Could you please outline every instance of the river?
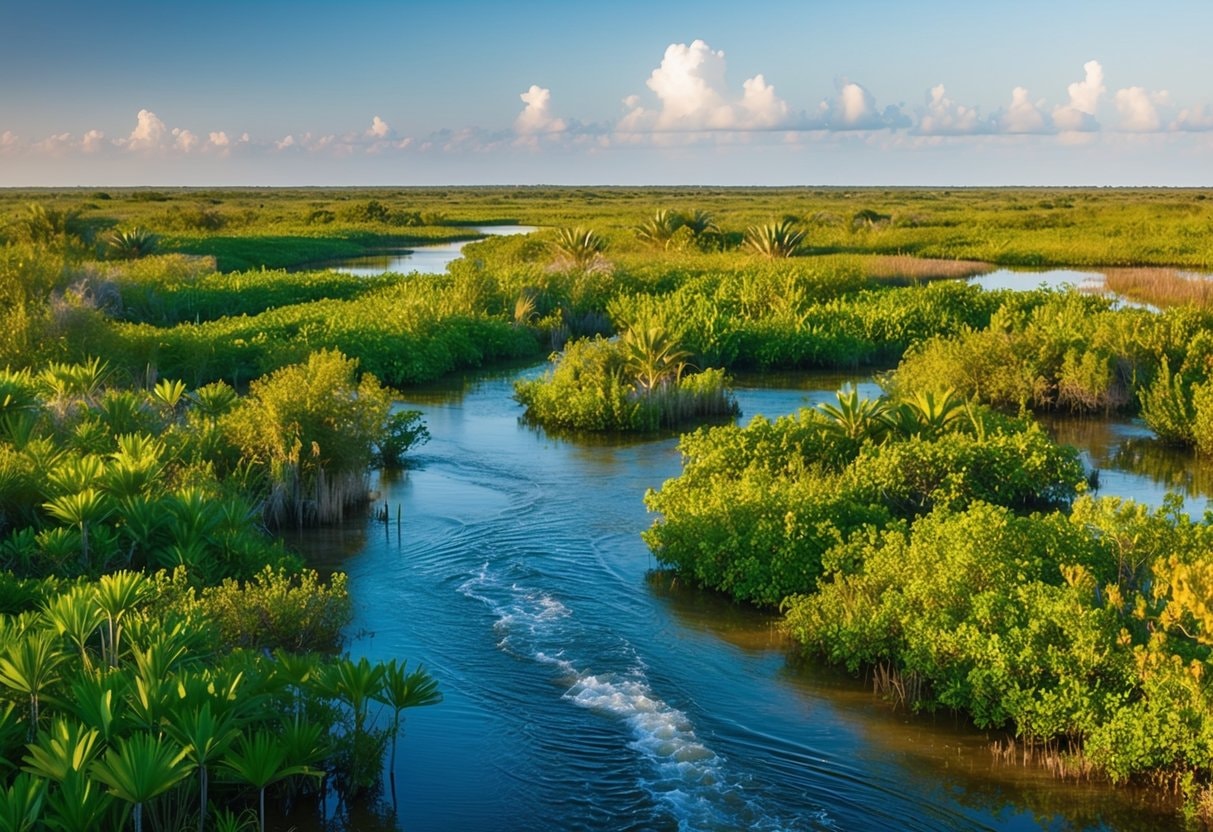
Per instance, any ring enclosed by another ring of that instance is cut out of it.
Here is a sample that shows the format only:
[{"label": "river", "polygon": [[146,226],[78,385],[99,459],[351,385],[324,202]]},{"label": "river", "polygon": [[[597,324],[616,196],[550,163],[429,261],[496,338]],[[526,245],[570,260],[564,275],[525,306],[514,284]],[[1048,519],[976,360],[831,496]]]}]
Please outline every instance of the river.
[{"label": "river", "polygon": [[[656,564],[638,534],[652,522],[642,503],[643,493],[680,472],[675,438],[567,441],[526,425],[510,393],[517,372],[486,375],[409,395],[403,405],[422,409],[434,439],[414,453],[407,474],[378,483],[392,519],[313,536],[313,561],[348,571],[356,612],[350,648],[354,654],[422,662],[440,682],[446,701],[408,714],[397,779],[398,814],[345,818],[344,828],[422,830],[810,830],[1102,828],[1112,830],[1178,829],[1178,817],[1140,792],[1058,782],[1040,769],[998,763],[988,749],[991,738],[949,717],[923,718],[892,710],[855,679],[797,660],[776,629],[774,618],[649,574]],[[780,388],[740,387],[743,412],[773,417],[832,397],[843,377],[814,376]],[[1130,487],[1156,503],[1162,491],[1146,474],[1125,474]],[[1092,447],[1090,459],[1116,460],[1109,447]]]},{"label": "river", "polygon": [[[399,273],[419,272],[429,274],[439,274],[444,272],[449,264],[462,256],[462,250],[471,240],[421,245],[410,248],[391,248],[356,257],[311,264],[307,268],[325,268],[335,271],[365,277],[374,276],[390,272]],[[489,236],[499,236],[529,233],[537,229],[531,226],[509,225],[467,226],[467,232],[479,235],[478,239]]]}]

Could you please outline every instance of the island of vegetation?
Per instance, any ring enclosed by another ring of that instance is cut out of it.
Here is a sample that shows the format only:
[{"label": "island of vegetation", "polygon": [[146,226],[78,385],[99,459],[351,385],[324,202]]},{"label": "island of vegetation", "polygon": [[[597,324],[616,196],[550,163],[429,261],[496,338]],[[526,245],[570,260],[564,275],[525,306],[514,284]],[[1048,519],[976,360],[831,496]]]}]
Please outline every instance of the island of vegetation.
[{"label": "island of vegetation", "polygon": [[[485,189],[0,191],[0,645],[0,829],[264,829],[267,810],[337,794],[342,802],[376,799],[393,766],[404,712],[440,700],[439,680],[402,657],[377,664],[341,653],[352,610],[343,575],[319,576],[274,537],[277,529],[364,520],[370,468],[400,464],[427,432],[416,413],[393,408],[391,391],[454,372],[553,356],[549,374],[516,385],[530,418],[552,428],[599,431],[682,429],[734,415],[729,375],[815,368],[884,370],[879,400],[844,389],[832,403],[777,420],[700,427],[682,437],[683,473],[646,497],[658,518],[645,537],[660,562],[696,584],[784,614],[785,627],[805,652],[874,677],[883,693],[910,708],[962,712],[980,727],[1001,728],[1065,776],[1141,782],[1172,791],[1191,819],[1213,823],[1213,526],[1170,502],[1157,510],[1092,494],[1075,450],[1053,443],[1033,413],[1137,414],[1159,438],[1201,454],[1213,453],[1213,318],[1205,273],[1213,269],[1213,202],[1203,190]],[[534,224],[536,233],[471,242],[445,274],[359,277],[325,269],[319,262],[388,246],[471,239],[489,223]],[[997,266],[1098,268],[1120,298],[1065,290],[995,291],[965,281]]]}]

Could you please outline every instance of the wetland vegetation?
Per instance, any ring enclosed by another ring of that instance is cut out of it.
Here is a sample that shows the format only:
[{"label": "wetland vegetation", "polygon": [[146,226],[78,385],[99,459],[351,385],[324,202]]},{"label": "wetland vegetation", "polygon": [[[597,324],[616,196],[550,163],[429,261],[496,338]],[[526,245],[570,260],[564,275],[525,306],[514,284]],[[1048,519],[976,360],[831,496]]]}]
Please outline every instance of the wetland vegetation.
[{"label": "wetland vegetation", "polygon": [[[394,766],[403,712],[439,700],[436,679],[396,657],[375,663],[341,653],[352,602],[343,575],[319,576],[274,536],[279,530],[362,519],[373,466],[402,464],[427,434],[418,412],[393,410],[395,392],[454,373],[552,357],[548,375],[519,381],[514,392],[534,422],[569,434],[682,429],[683,472],[646,497],[657,518],[645,538],[658,560],[692,583],[783,614],[786,630],[804,652],[877,679],[882,692],[910,709],[955,712],[1037,750],[1064,776],[1143,784],[1169,794],[1195,824],[1213,822],[1213,565],[1209,519],[1092,495],[1076,451],[1051,441],[1033,414],[1136,415],[1160,440],[1205,456],[1213,451],[1213,321],[1204,274],[1213,271],[1213,199],[1200,190],[623,189],[472,188],[462,189],[0,191],[0,463],[0,693],[8,704],[0,714],[0,822],[14,829],[264,827],[267,804],[371,801]],[[813,369],[880,372],[881,399],[842,389],[833,401],[780,419],[693,429],[737,412],[729,374]],[[393,246],[471,240],[481,224],[538,226],[533,234],[474,240],[443,274],[348,275],[307,265]],[[1109,286],[1147,309],[1080,292],[986,290],[962,280],[996,266],[1106,269]]]}]

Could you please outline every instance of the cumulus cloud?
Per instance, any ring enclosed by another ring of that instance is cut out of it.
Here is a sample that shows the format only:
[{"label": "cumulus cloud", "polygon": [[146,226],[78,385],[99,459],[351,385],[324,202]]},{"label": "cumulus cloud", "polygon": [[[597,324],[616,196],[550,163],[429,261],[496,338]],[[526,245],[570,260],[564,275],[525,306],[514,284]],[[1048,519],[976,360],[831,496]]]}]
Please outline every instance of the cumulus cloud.
[{"label": "cumulus cloud", "polygon": [[1206,104],[1202,104],[1194,107],[1182,109],[1170,126],[1172,130],[1181,131],[1208,131],[1213,130],[1213,108]]},{"label": "cumulus cloud", "polygon": [[1159,130],[1163,122],[1155,105],[1156,98],[1141,86],[1134,86],[1116,91],[1114,99],[1115,105],[1120,116],[1119,129],[1130,132],[1154,132]]},{"label": "cumulus cloud", "polygon": [[371,137],[381,139],[387,137],[391,132],[391,127],[376,114],[373,118],[371,126],[367,131],[367,135]]},{"label": "cumulus cloud", "polygon": [[1100,99],[1106,91],[1103,81],[1103,70],[1098,61],[1092,60],[1084,64],[1085,78],[1081,81],[1077,81],[1068,85],[1069,103],[1057,106],[1053,112],[1053,120],[1058,129],[1065,131],[1090,131],[1098,129],[1098,123],[1095,118]]},{"label": "cumulus cloud", "polygon": [[1012,97],[1010,105],[996,113],[994,119],[1000,132],[1015,134],[1035,134],[1052,132],[1052,124],[1043,109],[1044,101],[1033,102],[1029,96],[1029,92],[1025,87],[1019,86],[1012,89]]},{"label": "cumulus cloud", "polygon": [[743,81],[740,95],[729,89],[726,80],[727,67],[724,52],[714,50],[702,40],[695,40],[689,45],[680,43],[668,45],[659,66],[651,72],[645,84],[657,98],[658,105],[654,110],[644,107],[639,96],[631,95],[623,100],[626,112],[615,128],[625,133],[652,131],[661,132],[732,131],[763,130],[786,126],[789,116],[789,106],[776,93],[774,87],[760,74]]},{"label": "cumulus cloud", "polygon": [[33,145],[32,149],[38,153],[50,155],[60,155],[71,149],[73,144],[71,134],[67,132],[51,135]]},{"label": "cumulus cloud", "polygon": [[174,139],[173,146],[184,153],[189,153],[194,147],[198,145],[198,139],[189,129],[175,128],[170,132]]},{"label": "cumulus cloud", "polygon": [[981,119],[978,109],[957,103],[947,97],[945,85],[939,83],[929,91],[926,108],[918,112],[917,132],[926,135],[961,135],[985,132],[989,126]]},{"label": "cumulus cloud", "polygon": [[135,128],[123,143],[129,149],[139,151],[146,151],[158,149],[169,131],[163,121],[154,113],[146,109],[141,109],[137,115],[137,123]]},{"label": "cumulus cloud", "polygon": [[209,132],[208,140],[209,144],[217,148],[225,148],[229,147],[231,143],[229,138],[224,131]]},{"label": "cumulus cloud", "polygon": [[549,89],[531,85],[527,91],[520,94],[519,98],[526,105],[514,122],[514,130],[522,136],[533,136],[537,134],[563,132],[567,126],[565,120],[554,115],[551,109],[551,93]]},{"label": "cumulus cloud", "polygon": [[290,149],[296,145],[296,141],[293,135],[289,134],[274,143],[275,148],[280,151]]},{"label": "cumulus cloud", "polygon": [[95,129],[91,129],[84,134],[81,140],[81,149],[86,153],[93,153],[99,150],[104,144],[105,135],[102,131]]},{"label": "cumulus cloud", "polygon": [[822,100],[818,106],[815,118],[810,120],[809,127],[836,131],[873,130],[894,127],[909,127],[913,122],[895,105],[889,105],[882,110],[878,108],[874,95],[863,85],[840,78],[836,83],[837,91],[835,97]]}]

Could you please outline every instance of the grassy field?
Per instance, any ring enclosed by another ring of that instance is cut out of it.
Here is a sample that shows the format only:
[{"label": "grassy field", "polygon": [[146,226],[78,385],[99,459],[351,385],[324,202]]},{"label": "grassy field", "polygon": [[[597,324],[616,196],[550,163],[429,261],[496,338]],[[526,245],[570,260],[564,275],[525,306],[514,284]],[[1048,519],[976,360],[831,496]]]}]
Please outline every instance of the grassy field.
[{"label": "grassy field", "polygon": [[719,229],[718,243],[726,249],[739,245],[748,226],[788,219],[805,232],[805,253],[856,253],[973,260],[1011,266],[1173,266],[1213,271],[1213,191],[1181,189],[951,189],[753,188],[575,188],[513,187],[500,188],[4,190],[0,192],[0,226],[10,238],[30,202],[77,212],[84,239],[98,239],[113,228],[141,226],[161,236],[162,249],[218,256],[220,268],[281,267],[359,252],[389,242],[404,243],[466,238],[469,224],[519,223],[543,226],[588,226],[602,235],[610,252],[643,251],[647,246],[633,231],[659,210],[708,212]]}]

